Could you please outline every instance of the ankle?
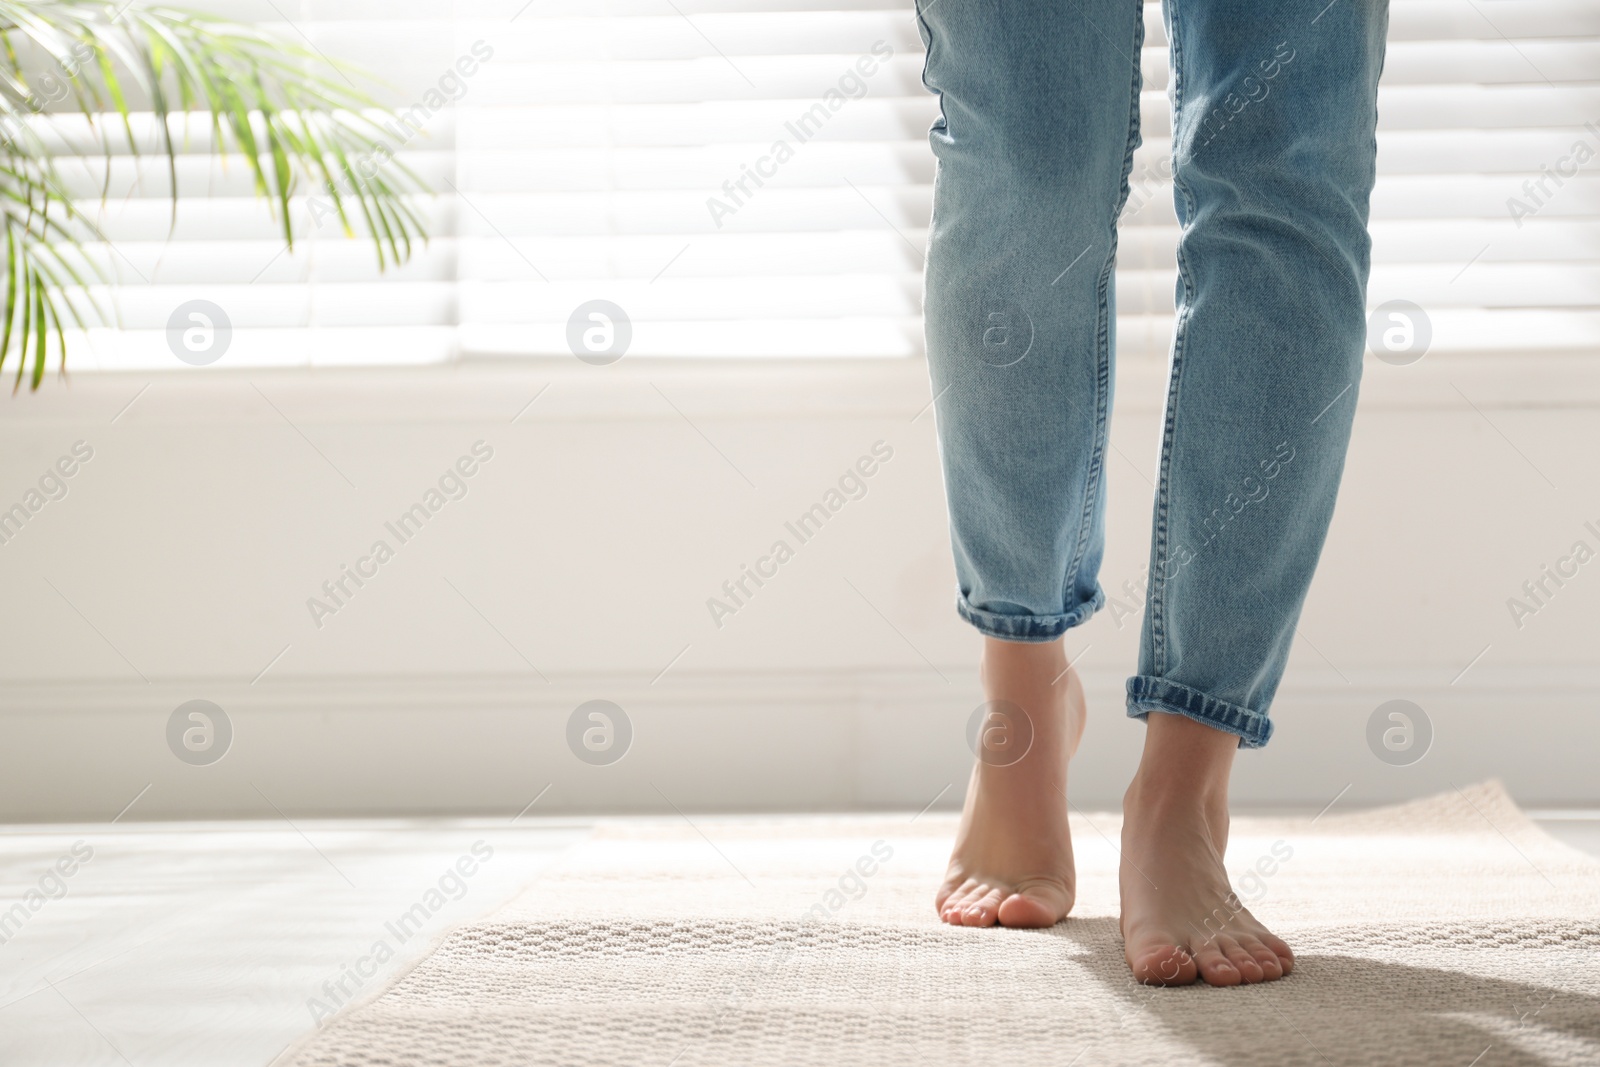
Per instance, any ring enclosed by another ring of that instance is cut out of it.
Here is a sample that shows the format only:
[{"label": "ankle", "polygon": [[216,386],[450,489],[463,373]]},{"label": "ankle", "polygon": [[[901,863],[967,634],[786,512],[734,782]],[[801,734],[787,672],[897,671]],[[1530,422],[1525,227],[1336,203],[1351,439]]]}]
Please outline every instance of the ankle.
[{"label": "ankle", "polygon": [[1232,762],[1238,746],[1238,737],[1172,713],[1152,712],[1147,717],[1147,736],[1139,767],[1124,796],[1125,807],[1153,813],[1195,810],[1211,815],[1225,817]]},{"label": "ankle", "polygon": [[1198,812],[1210,817],[1225,816],[1228,808],[1227,782],[1184,776],[1175,776],[1141,765],[1126,789],[1123,799],[1124,811],[1159,820],[1191,812]]},{"label": "ankle", "polygon": [[1009,641],[986,636],[980,660],[980,675],[985,685],[998,684],[1024,679],[1035,681],[1041,678],[1047,683],[1057,680],[1063,680],[1069,668],[1062,639],[1040,643]]}]

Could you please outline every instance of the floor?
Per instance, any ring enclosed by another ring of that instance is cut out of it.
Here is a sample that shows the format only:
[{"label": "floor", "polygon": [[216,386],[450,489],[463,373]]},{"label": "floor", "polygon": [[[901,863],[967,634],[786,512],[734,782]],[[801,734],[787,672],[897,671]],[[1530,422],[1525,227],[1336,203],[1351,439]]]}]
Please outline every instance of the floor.
[{"label": "floor", "polygon": [[[265,1067],[343,998],[383,985],[384,977],[423,954],[434,935],[494,910],[588,830],[580,822],[526,819],[489,821],[238,823],[12,827],[0,839],[0,960],[0,1062],[10,1067],[201,1067]],[[44,881],[37,911],[12,909]],[[51,878],[59,861],[71,876]],[[410,911],[415,924],[397,924]]]},{"label": "floor", "polygon": [[[385,978],[425,953],[433,936],[488,913],[588,833],[585,822],[529,818],[499,820],[145,824],[10,827],[0,834],[0,1062],[12,1067],[265,1067],[339,1003],[380,987]],[[1600,811],[1531,812],[1546,830],[1567,843],[1600,857]]]}]

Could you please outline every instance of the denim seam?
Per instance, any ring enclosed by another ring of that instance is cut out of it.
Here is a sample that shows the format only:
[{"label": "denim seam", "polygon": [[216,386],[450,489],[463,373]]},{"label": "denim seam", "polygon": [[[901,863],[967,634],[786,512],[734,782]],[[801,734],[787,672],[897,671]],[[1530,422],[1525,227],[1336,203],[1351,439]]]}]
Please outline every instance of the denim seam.
[{"label": "denim seam", "polygon": [[[1176,420],[1181,394],[1184,342],[1195,287],[1184,255],[1181,230],[1176,259],[1183,286],[1183,305],[1174,328],[1172,367],[1164,426],[1155,523],[1153,553],[1160,566],[1151,571],[1148,616],[1151,627],[1153,668],[1158,675],[1167,669],[1164,619],[1166,568],[1169,540],[1171,462]],[[1169,51],[1172,74],[1173,113],[1174,187],[1183,197],[1188,220],[1194,217],[1194,200],[1179,170],[1179,134],[1183,112],[1182,47],[1179,21],[1181,12],[1178,0],[1167,0],[1170,24]]]},{"label": "denim seam", "polygon": [[[1115,265],[1117,249],[1117,222],[1128,196],[1132,162],[1139,137],[1139,100],[1143,72],[1135,61],[1132,65],[1128,132],[1118,200],[1108,219],[1109,249],[1097,284],[1098,324],[1096,344],[1097,369],[1094,404],[1095,416],[1094,439],[1079,529],[1073,556],[1063,581],[1061,601],[1067,603],[1087,551],[1098,492],[1103,474],[1108,431],[1108,403],[1111,356],[1109,342],[1110,316],[1108,289]],[[1143,35],[1143,0],[1137,0],[1134,11],[1133,52],[1140,53]]]},{"label": "denim seam", "polygon": [[1145,675],[1137,675],[1128,679],[1126,686],[1129,717],[1143,718],[1152,710],[1181,715],[1240,737],[1242,747],[1255,748],[1263,747],[1272,736],[1273,726],[1268,716],[1246,707],[1221,700],[1202,691],[1162,678]]},{"label": "denim seam", "polygon": [[924,14],[922,0],[914,0],[914,11],[916,19],[927,39],[920,79],[925,89],[936,96],[939,109],[938,124],[948,130],[948,121],[945,111],[942,91],[936,89],[928,83],[928,72],[936,42],[933,31]]},{"label": "denim seam", "polygon": [[1097,592],[1091,599],[1078,605],[1071,611],[1055,615],[1004,615],[973,607],[964,595],[958,595],[956,601],[958,615],[983,634],[1004,639],[1041,642],[1055,639],[1067,631],[1088,621],[1104,604],[1103,594]]},{"label": "denim seam", "polygon": [[1100,479],[1103,472],[1107,418],[1106,396],[1109,374],[1109,343],[1107,321],[1107,293],[1110,275],[1114,264],[1116,241],[1113,227],[1111,239],[1111,251],[1102,270],[1097,289],[1099,308],[1099,324],[1096,347],[1097,366],[1095,383],[1093,444],[1075,548],[1063,582],[1061,599],[1064,605],[1075,587],[1078,573],[1087,550]]},{"label": "denim seam", "polygon": [[[1097,297],[1099,304],[1099,325],[1096,347],[1097,369],[1095,384],[1093,445],[1085,486],[1085,492],[1073,554],[1064,576],[1061,595],[1062,604],[1066,604],[1076,583],[1076,578],[1087,550],[1089,532],[1092,522],[1094,501],[1102,464],[1105,419],[1104,388],[1107,361],[1105,320],[1107,272],[1103,267],[1097,289]],[[1115,239],[1113,235],[1112,244],[1114,256]]]},{"label": "denim seam", "polygon": [[[938,117],[929,129],[928,134],[931,148],[935,129],[941,130],[948,138],[948,123],[943,92],[933,87],[929,82],[928,73],[938,41],[923,11],[923,0],[913,0],[914,13],[922,35],[926,36],[926,45],[920,78],[923,88],[935,96],[938,108]],[[924,259],[922,302],[925,314],[929,279],[933,269],[934,257],[930,253]],[[930,213],[927,237],[930,248],[938,231],[938,197],[935,197],[935,206]],[[934,154],[934,187],[938,188],[941,166],[941,161],[935,149]],[[928,366],[931,378],[934,372],[934,362],[927,358],[926,346],[924,346],[924,359]],[[937,422],[939,412],[935,402],[934,418]],[[934,382],[936,398],[941,392]]]}]

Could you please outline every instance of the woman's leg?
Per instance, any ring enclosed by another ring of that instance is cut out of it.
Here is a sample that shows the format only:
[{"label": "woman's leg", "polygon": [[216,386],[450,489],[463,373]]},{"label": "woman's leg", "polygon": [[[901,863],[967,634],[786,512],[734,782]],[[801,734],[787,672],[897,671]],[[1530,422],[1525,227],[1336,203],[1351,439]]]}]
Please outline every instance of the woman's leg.
[{"label": "woman's leg", "polygon": [[[1141,10],[1136,0],[924,0],[918,15],[928,52],[925,82],[940,98],[941,116],[929,133],[938,167],[926,273],[927,339],[963,616],[986,635],[983,674],[991,716],[975,734],[998,747],[979,751],[950,874],[936,901],[947,922],[1050,926],[1072,906],[1073,874],[1066,816],[1065,765],[1082,729],[1082,690],[1068,670],[1060,639],[1065,630],[1087,620],[1104,599],[1096,577],[1102,551],[1106,421],[1110,409],[1115,228],[1137,135]],[[1030,733],[1025,753],[1014,759],[1006,746],[1019,728]]]},{"label": "woman's leg", "polygon": [[1178,307],[1138,675],[1128,680],[1128,713],[1149,719],[1145,755],[1124,806],[1123,927],[1130,967],[1148,981],[1226,983],[1276,978],[1292,964],[1287,948],[1238,905],[1222,867],[1227,821],[1226,780],[1235,748],[1262,746],[1272,733],[1268,714],[1333,509],[1351,429],[1365,338],[1365,290],[1369,265],[1368,202],[1375,175],[1375,102],[1387,21],[1387,0],[1167,0],[1164,13],[1172,48],[1176,198],[1182,226]]}]

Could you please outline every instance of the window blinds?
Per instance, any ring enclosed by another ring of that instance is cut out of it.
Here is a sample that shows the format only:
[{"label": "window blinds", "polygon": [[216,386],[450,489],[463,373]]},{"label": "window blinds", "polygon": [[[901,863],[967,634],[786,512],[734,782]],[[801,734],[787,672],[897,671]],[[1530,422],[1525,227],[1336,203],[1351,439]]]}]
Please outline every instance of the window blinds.
[{"label": "window blinds", "polygon": [[209,126],[202,115],[173,123],[182,155],[177,169],[180,198],[174,219],[167,169],[150,113],[134,116],[140,155],[132,154],[117,124],[109,125],[110,167],[82,119],[55,107],[35,120],[50,142],[78,205],[106,239],[92,254],[114,286],[97,289],[101,305],[116,316],[113,325],[69,337],[68,369],[188,369],[169,345],[168,320],[190,301],[205,300],[220,308],[233,335],[216,367],[412,364],[445,361],[453,350],[457,319],[457,276],[453,202],[455,112],[438,88],[457,58],[454,20],[446,3],[285,2],[281,0],[193,0],[184,7],[272,29],[287,39],[370,71],[382,81],[355,80],[386,109],[407,115],[423,128],[419,134],[397,121],[391,142],[401,160],[443,195],[421,195],[413,200],[433,239],[405,265],[382,272],[370,241],[345,238],[324,194],[307,182],[291,204],[297,240],[291,252],[266,201],[256,196],[242,157],[211,158]]},{"label": "window blinds", "polygon": [[[464,356],[571,358],[569,320],[589,301],[611,301],[631,319],[630,357],[913,357],[921,351],[919,304],[933,165],[925,134],[937,106],[920,84],[921,46],[908,0],[561,0],[456,3],[241,2],[210,6],[235,18],[259,18],[388,78],[387,106],[414,104],[477,41],[494,54],[401,155],[439,191],[426,205],[435,240],[410,266],[379,277],[370,247],[320,231],[290,256],[235,166],[224,173],[196,158],[178,231],[169,239],[161,175],[142,191],[117,185],[106,220],[126,332],[97,338],[102,365],[175,365],[160,334],[171,306],[192,295],[212,298],[235,318],[237,361],[273,364],[418,362]],[[1589,0],[1392,0],[1389,50],[1380,97],[1379,180],[1373,201],[1374,264],[1369,304],[1407,299],[1430,317],[1433,354],[1506,356],[1600,350],[1600,6]],[[1158,5],[1146,5],[1144,145],[1136,155],[1118,268],[1119,340],[1125,358],[1164,359],[1171,325],[1176,223],[1163,158],[1170,150],[1165,40]]]}]

